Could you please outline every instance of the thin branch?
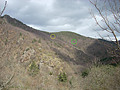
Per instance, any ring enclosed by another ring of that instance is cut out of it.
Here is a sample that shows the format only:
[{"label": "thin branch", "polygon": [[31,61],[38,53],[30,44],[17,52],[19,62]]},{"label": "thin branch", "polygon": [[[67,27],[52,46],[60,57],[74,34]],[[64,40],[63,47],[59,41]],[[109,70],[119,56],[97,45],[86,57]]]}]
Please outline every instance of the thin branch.
[{"label": "thin branch", "polygon": [[120,32],[117,28],[113,23],[111,23],[113,26],[115,31],[119,33],[120,33]]},{"label": "thin branch", "polygon": [[1,17],[6,8],[7,2],[8,1],[5,1],[5,5],[3,9],[0,14],[0,18]]},{"label": "thin branch", "polygon": [[[104,16],[101,11],[97,6],[95,2],[94,4],[91,0],[88,0],[92,3],[91,4],[95,5],[94,6],[97,10],[100,15],[104,21],[107,27],[109,28],[115,39],[117,44],[117,48],[120,49],[118,40],[116,35],[113,29],[109,24]],[[95,16],[94,17],[94,13],[93,16],[98,25],[101,27],[101,26],[98,22]],[[101,29],[106,30],[104,28]],[[106,31],[108,31],[107,28]]]},{"label": "thin branch", "polygon": [[93,13],[91,12],[90,12],[94,19],[96,23],[102,30],[106,30],[107,32],[112,33],[112,32],[108,30],[108,29],[101,26],[97,20],[97,19]]},{"label": "thin branch", "polygon": [[14,72],[13,75],[1,86],[0,89],[1,90],[7,86],[11,81],[13,78],[15,74]]}]

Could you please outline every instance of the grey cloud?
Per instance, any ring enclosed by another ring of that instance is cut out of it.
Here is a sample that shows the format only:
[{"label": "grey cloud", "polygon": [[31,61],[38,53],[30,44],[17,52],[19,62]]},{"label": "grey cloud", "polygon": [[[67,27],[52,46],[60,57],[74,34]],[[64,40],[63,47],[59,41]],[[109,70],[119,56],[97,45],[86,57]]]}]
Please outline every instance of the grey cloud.
[{"label": "grey cloud", "polygon": [[[24,23],[31,26],[41,30],[44,30],[50,32],[56,32],[65,30],[66,31],[72,31],[80,34],[85,36],[98,37],[97,32],[93,30],[98,30],[99,33],[102,30],[96,26],[95,22],[91,16],[90,13],[90,9],[91,7],[97,16],[98,14],[94,8],[90,3],[89,0],[8,0],[8,4],[6,10],[4,14],[8,14],[20,20]],[[4,0],[0,0],[2,1],[3,4],[4,2]],[[98,19],[100,19],[99,16]]]}]

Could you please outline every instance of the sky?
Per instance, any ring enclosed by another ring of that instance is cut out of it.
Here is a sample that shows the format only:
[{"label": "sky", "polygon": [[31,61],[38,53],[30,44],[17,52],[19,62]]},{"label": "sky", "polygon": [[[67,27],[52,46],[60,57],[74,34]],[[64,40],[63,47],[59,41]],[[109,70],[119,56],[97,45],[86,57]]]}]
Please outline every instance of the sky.
[{"label": "sky", "polygon": [[[39,30],[51,32],[67,31],[71,31],[87,37],[98,38],[100,38],[99,34],[104,37],[107,38],[108,33],[101,30],[97,25],[90,13],[91,9],[95,14],[99,22],[100,21],[101,23],[101,19],[100,17],[96,12],[95,8],[94,7],[89,1],[90,0],[7,0],[8,3],[7,4],[6,11],[5,9],[4,15],[7,14],[14,18],[15,18],[32,27]],[[5,0],[0,0],[0,9],[2,9],[4,5]],[[110,33],[110,37],[113,39],[114,39],[112,35]],[[119,38],[119,34],[117,34],[118,39]],[[109,14],[108,16],[110,16]]]}]

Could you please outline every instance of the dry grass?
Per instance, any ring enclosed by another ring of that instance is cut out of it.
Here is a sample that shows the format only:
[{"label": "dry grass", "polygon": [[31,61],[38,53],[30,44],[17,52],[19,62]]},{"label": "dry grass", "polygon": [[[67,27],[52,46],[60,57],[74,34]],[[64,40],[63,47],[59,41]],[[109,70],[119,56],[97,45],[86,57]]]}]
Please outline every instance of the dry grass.
[{"label": "dry grass", "polygon": [[[0,25],[0,69],[2,73],[0,73],[0,84],[7,81],[12,74],[13,70],[15,72],[15,76],[8,86],[6,87],[10,90],[88,90],[101,90],[98,88],[102,88],[102,90],[111,90],[108,88],[112,88],[114,90],[118,90],[119,84],[119,83],[114,84],[113,82],[120,82],[119,80],[120,80],[119,76],[120,72],[119,67],[104,66],[100,67],[93,67],[88,75],[84,78],[80,77],[79,72],[85,66],[74,62],[76,62],[76,61],[80,62],[85,60],[87,61],[88,59],[85,55],[82,51],[78,51],[75,49],[69,46],[69,45],[65,46],[63,42],[59,42],[62,44],[59,44],[57,40],[55,41],[51,40],[51,43],[49,40],[41,38],[43,36],[38,36],[34,33],[35,34],[26,31],[20,28],[16,27],[13,26],[8,23],[5,24],[7,25]],[[58,80],[58,76],[60,72],[66,72],[66,73],[68,77],[66,82],[59,82]],[[33,65],[32,72],[36,71],[35,72],[36,75],[32,78],[30,74],[29,76],[29,66],[34,59],[35,65]],[[94,41],[89,39],[86,41],[86,37],[85,40],[77,41],[79,46],[86,46],[82,44],[81,41],[85,41],[87,43]],[[66,35],[70,36],[67,38],[66,36],[65,40],[68,40],[72,33],[67,33]],[[78,38],[79,36],[75,34],[73,37]],[[37,68],[37,66],[40,65],[39,72]],[[7,41],[6,39],[7,35],[8,36]],[[79,37],[83,39],[85,37]],[[84,89],[82,89],[82,86],[84,86]],[[56,42],[56,46],[54,45]],[[56,53],[58,54],[60,55],[56,55]],[[104,87],[106,88],[108,89],[104,89]],[[79,44],[80,41],[81,44]],[[55,48],[55,50],[52,49]],[[4,67],[6,68],[1,68]],[[97,86],[96,84],[97,81]],[[6,41],[6,45],[5,44]]]},{"label": "dry grass", "polygon": [[92,67],[89,74],[86,78],[83,78],[83,82],[84,88],[83,90],[120,90],[120,66],[116,67],[108,65],[106,65],[104,66],[96,67]]}]

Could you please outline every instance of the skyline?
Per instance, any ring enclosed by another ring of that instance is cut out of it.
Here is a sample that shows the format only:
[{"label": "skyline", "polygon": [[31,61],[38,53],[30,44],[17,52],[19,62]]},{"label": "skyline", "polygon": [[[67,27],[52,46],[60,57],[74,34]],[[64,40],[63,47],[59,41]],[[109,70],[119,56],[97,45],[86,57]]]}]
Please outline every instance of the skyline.
[{"label": "skyline", "polygon": [[[67,31],[71,31],[79,34],[85,36],[95,38],[100,38],[99,34],[104,37],[107,37],[108,33],[101,30],[97,25],[95,21],[91,15],[90,16],[90,12],[91,8],[92,10],[95,14],[98,20],[101,22],[101,18],[100,17],[96,11],[94,7],[89,1],[90,0],[48,0],[28,0],[24,1],[24,0],[19,1],[13,0],[7,0],[8,4],[7,3],[7,7],[4,13],[4,15],[7,14],[21,21],[29,26],[34,27],[32,28],[38,29],[43,31],[52,32]],[[0,0],[2,2],[0,3],[2,6],[0,7],[1,9],[4,5],[4,1],[6,0]],[[112,35],[110,35],[110,36],[113,40]],[[109,17],[111,16],[109,15],[108,15]],[[119,35],[116,36],[119,37]]]}]

